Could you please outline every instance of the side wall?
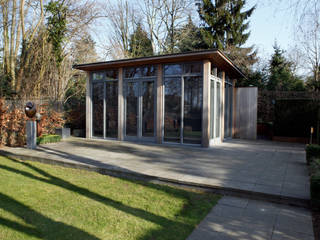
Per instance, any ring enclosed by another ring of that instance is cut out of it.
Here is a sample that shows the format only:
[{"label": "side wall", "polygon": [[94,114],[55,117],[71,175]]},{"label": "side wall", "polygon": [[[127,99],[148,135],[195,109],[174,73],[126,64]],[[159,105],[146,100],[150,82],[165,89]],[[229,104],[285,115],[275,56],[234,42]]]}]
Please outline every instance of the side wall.
[{"label": "side wall", "polygon": [[235,91],[235,117],[234,115],[235,121],[235,137],[243,139],[257,139],[257,107],[258,89],[255,87],[248,87],[246,88],[236,88]]}]

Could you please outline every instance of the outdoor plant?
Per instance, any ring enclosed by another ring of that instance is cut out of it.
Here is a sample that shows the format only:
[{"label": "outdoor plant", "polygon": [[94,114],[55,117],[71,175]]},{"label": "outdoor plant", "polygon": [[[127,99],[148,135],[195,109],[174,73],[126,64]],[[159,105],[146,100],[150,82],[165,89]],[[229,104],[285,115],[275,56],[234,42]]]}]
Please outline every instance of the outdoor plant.
[{"label": "outdoor plant", "polygon": [[[3,145],[15,147],[22,146],[26,144],[26,136],[25,138],[26,130],[26,122],[28,119],[25,114],[23,108],[13,103],[9,106],[9,105],[5,100],[0,98],[0,145]],[[42,117],[41,118],[40,126],[41,126],[43,134],[54,134],[56,128],[61,128],[64,124],[63,113],[60,113],[54,110],[47,104],[44,104],[39,106],[39,111]]]},{"label": "outdoor plant", "polygon": [[43,135],[39,137],[37,137],[37,144],[40,144],[53,143],[61,141],[61,136],[59,135]]},{"label": "outdoor plant", "polygon": [[308,165],[310,165],[314,158],[320,158],[320,145],[314,144],[309,144],[308,146],[307,144],[306,151],[306,160]]},{"label": "outdoor plant", "polygon": [[21,146],[25,144],[25,131],[26,119],[27,119],[23,111],[24,110],[19,109],[15,106],[13,106],[10,110],[6,104],[4,99],[0,99],[0,145],[17,146]]},{"label": "outdoor plant", "polygon": [[320,208],[320,173],[319,169],[316,173],[311,176],[310,181],[310,188],[311,202],[313,207],[315,207]]}]

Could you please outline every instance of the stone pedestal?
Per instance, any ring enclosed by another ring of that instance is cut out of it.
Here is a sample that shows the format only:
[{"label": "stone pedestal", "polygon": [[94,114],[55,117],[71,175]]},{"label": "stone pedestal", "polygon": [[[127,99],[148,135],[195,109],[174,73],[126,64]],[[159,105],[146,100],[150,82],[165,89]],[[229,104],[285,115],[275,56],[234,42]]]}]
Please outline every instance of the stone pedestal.
[{"label": "stone pedestal", "polygon": [[37,145],[36,142],[37,134],[37,130],[36,125],[37,125],[35,121],[27,121],[26,129],[27,135],[27,148],[32,149],[36,149]]},{"label": "stone pedestal", "polygon": [[71,134],[70,133],[70,128],[59,128],[55,129],[55,131],[56,135],[60,135],[62,139],[64,139],[69,138]]}]

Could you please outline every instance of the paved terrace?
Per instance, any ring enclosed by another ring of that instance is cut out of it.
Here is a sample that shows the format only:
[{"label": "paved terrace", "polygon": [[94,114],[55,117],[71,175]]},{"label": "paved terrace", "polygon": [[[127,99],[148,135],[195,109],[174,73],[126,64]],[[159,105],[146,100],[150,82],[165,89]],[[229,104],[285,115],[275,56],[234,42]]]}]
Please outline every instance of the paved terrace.
[{"label": "paved terrace", "polygon": [[48,159],[65,163],[78,164],[95,168],[100,168],[129,173],[143,174],[186,183],[193,183],[217,188],[238,190],[248,193],[259,193],[271,195],[281,198],[292,198],[304,201],[308,201],[310,197],[307,168],[305,164],[305,158],[304,145],[262,141],[231,140],[209,149],[204,148],[166,145],[145,145],[126,142],[94,140],[88,140],[77,138],[72,138],[59,143],[42,145],[35,150],[31,150],[24,148],[3,148],[2,152],[23,156],[23,159]]}]

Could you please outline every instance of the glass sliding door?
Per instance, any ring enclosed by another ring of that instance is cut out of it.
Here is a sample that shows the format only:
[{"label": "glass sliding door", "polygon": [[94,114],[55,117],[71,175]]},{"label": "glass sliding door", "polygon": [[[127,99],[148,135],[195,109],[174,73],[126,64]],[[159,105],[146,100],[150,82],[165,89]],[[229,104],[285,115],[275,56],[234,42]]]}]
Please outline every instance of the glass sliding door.
[{"label": "glass sliding door", "polygon": [[155,102],[156,91],[155,82],[157,74],[156,73],[156,67],[152,65],[146,65],[148,66],[131,67],[125,68],[124,72],[125,106],[125,130],[125,137],[127,140],[140,141],[155,141],[155,117],[156,109]]},{"label": "glass sliding door", "polygon": [[203,65],[199,62],[187,62],[189,63],[175,64],[168,64],[164,66],[164,139],[163,137],[164,142],[178,143],[183,144],[202,144],[202,124],[203,90],[203,78],[202,71]]},{"label": "glass sliding door", "polygon": [[92,83],[91,85],[92,89],[91,91],[92,103],[91,108],[92,106],[92,137],[99,138],[117,138],[118,132],[118,72],[117,68],[116,69],[108,70],[94,72],[91,75],[91,79]]},{"label": "glass sliding door", "polygon": [[154,119],[155,111],[154,102],[155,104],[154,97],[154,93],[155,91],[154,86],[154,82],[152,81],[143,81],[142,84],[142,136],[145,137],[154,137]]},{"label": "glass sliding door", "polygon": [[164,142],[174,142],[181,143],[181,77],[172,77],[164,79],[165,93],[165,102],[164,123]]},{"label": "glass sliding door", "polygon": [[201,144],[202,132],[202,108],[203,82],[202,77],[184,77],[184,101],[183,105],[184,109],[183,114],[183,143],[194,144]]},{"label": "glass sliding door", "polygon": [[229,117],[228,119],[229,111],[229,86],[226,82],[225,85],[225,91],[224,95],[225,97],[224,106],[225,104],[224,109],[224,137],[227,138],[229,134],[228,131],[229,133]]},{"label": "glass sliding door", "polygon": [[95,137],[104,137],[103,133],[104,125],[103,120],[104,116],[104,83],[98,82],[100,83],[93,83],[92,86],[92,104],[93,108],[92,115],[92,135]]},{"label": "glass sliding door", "polygon": [[105,127],[105,137],[110,138],[116,138],[118,133],[118,82],[116,81],[105,82],[106,102],[106,107],[105,122],[106,120]]},{"label": "glass sliding door", "polygon": [[216,88],[216,102],[215,107],[216,111],[215,120],[215,138],[220,138],[221,134],[221,83],[219,82],[215,82]]},{"label": "glass sliding door", "polygon": [[127,91],[126,94],[126,137],[135,137],[140,139],[145,138],[155,138],[155,92],[154,81],[142,80],[135,80],[133,81],[126,81],[126,87]]},{"label": "glass sliding door", "polygon": [[139,83],[137,82],[127,82],[126,103],[126,135],[129,136],[137,136],[138,132],[138,112],[139,92]]},{"label": "glass sliding door", "polygon": [[222,113],[221,104],[222,88],[221,79],[214,76],[211,76],[210,97],[210,136],[212,140],[211,142],[213,143],[217,143],[221,142],[221,123]]},{"label": "glass sliding door", "polygon": [[215,135],[214,127],[215,127],[214,121],[215,117],[215,85],[215,81],[213,80],[211,80],[210,89],[210,138],[213,139]]}]

